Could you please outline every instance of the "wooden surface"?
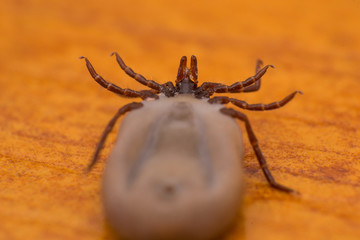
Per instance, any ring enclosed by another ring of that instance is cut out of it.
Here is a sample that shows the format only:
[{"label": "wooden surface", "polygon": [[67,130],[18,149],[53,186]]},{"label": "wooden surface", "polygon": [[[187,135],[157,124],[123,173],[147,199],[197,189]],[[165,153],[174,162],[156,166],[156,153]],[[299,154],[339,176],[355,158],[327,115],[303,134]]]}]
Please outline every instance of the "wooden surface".
[{"label": "wooden surface", "polygon": [[106,224],[102,212],[100,194],[100,183],[105,160],[116,134],[111,134],[100,163],[88,177],[82,173],[92,154],[103,128],[119,107],[131,100],[121,98],[103,89],[90,78],[83,61],[76,59],[82,55],[89,57],[99,73],[107,79],[123,87],[143,89],[141,85],[128,77],[117,66],[114,58],[107,57],[113,51],[118,51],[128,65],[145,76],[163,83],[175,79],[179,60],[182,55],[198,56],[200,81],[218,81],[229,84],[253,75],[256,58],[262,58],[266,64],[275,64],[276,69],[270,69],[263,79],[261,90],[255,93],[236,94],[235,97],[253,103],[269,103],[281,99],[294,90],[303,90],[304,96],[298,96],[282,109],[266,112],[247,112],[273,174],[278,181],[299,191],[302,195],[294,197],[269,188],[260,170],[254,154],[246,138],[244,163],[246,187],[243,214],[234,230],[227,235],[225,239],[360,239],[360,72],[360,0],[298,1],[223,1],[219,3],[212,1],[107,1],[105,5],[99,1],[46,1],[42,0],[22,1],[4,0],[0,9],[0,187],[0,239],[113,239],[114,235]]}]

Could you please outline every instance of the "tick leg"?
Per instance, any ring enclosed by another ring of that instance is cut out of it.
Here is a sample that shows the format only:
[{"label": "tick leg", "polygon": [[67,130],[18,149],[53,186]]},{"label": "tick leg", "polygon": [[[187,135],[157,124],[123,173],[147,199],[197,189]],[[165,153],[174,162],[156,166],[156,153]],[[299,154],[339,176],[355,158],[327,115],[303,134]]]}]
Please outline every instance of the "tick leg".
[{"label": "tick leg", "polygon": [[172,82],[168,81],[170,82],[165,83],[161,85],[162,87],[161,92],[167,97],[173,97],[177,91],[175,87]]},{"label": "tick leg", "polygon": [[141,103],[135,102],[122,106],[118,111],[113,117],[107,125],[99,141],[91,161],[88,166],[86,170],[86,172],[90,172],[92,168],[98,160],[99,154],[104,145],[104,144],[109,133],[110,133],[114,126],[118,118],[124,114],[131,111],[142,107],[144,105]]},{"label": "tick leg", "polygon": [[236,93],[243,92],[245,88],[251,85],[257,81],[261,79],[261,78],[266,72],[269,67],[275,68],[274,67],[273,65],[266,65],[266,66],[262,68],[253,76],[249,78],[244,81],[240,81],[233,84],[229,86],[223,85],[218,86],[214,88],[214,92],[219,93],[228,93],[226,92],[232,93]]},{"label": "tick leg", "polygon": [[226,104],[230,102],[236,106],[246,110],[259,111],[271,110],[279,108],[283,106],[292,100],[297,93],[303,94],[302,93],[301,91],[296,91],[279,101],[268,104],[249,104],[244,101],[231,98],[224,96],[215,97],[211,99],[208,100],[208,102],[214,104],[212,103]]},{"label": "tick leg", "polygon": [[119,65],[124,72],[132,78],[144,85],[158,91],[161,91],[161,85],[152,80],[148,80],[143,76],[134,72],[132,69],[127,66],[117,52],[113,52],[112,54],[111,52],[111,56],[115,55],[116,57],[116,59]]},{"label": "tick leg", "polygon": [[256,155],[257,159],[264,174],[268,182],[271,186],[272,187],[285,192],[293,192],[295,191],[291,189],[276,182],[268,168],[266,160],[261,151],[258,144],[258,141],[252,129],[249,121],[246,115],[233,109],[229,108],[221,108],[220,111],[221,112],[226,115],[239,119],[245,123],[245,125],[247,132],[249,140],[251,144]]},{"label": "tick leg", "polygon": [[103,87],[113,92],[122,96],[127,97],[134,98],[139,97],[143,99],[150,97],[154,98],[158,98],[158,97],[155,92],[149,91],[151,90],[136,91],[129,89],[123,89],[113,84],[108,82],[105,80],[99,75],[96,72],[89,60],[85,57],[80,57],[80,59],[85,59],[88,70],[91,75],[95,81]]},{"label": "tick leg", "polygon": [[[208,97],[212,95],[214,94],[212,93],[238,93],[242,92],[246,89],[247,89],[247,92],[252,91],[256,91],[254,90],[249,90],[246,88],[250,86],[253,84],[258,82],[256,81],[260,81],[262,76],[266,73],[267,69],[270,67],[274,68],[274,66],[272,65],[266,65],[266,66],[262,68],[253,76],[249,78],[244,81],[237,82],[229,86],[220,83],[208,82],[204,82],[201,86],[196,89],[195,94],[196,97]],[[256,66],[259,67],[261,63],[261,62]],[[261,84],[259,84],[257,88],[259,88]]]},{"label": "tick leg", "polygon": [[[261,82],[261,78],[252,85],[244,88],[243,91],[244,92],[252,92],[256,91],[260,89]],[[263,63],[259,58],[256,63],[255,73],[257,73],[261,68],[263,64]]]}]

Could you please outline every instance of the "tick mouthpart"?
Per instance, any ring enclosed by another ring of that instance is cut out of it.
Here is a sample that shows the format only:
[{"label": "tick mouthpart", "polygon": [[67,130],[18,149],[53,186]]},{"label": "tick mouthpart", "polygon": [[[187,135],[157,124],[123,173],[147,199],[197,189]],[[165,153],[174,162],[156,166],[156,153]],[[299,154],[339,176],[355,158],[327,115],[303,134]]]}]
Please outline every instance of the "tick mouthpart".
[{"label": "tick mouthpart", "polygon": [[184,79],[185,77],[185,72],[187,68],[186,66],[187,62],[187,58],[188,57],[184,56],[180,59],[180,62],[177,76],[176,81],[176,83],[178,83]]},{"label": "tick mouthpart", "polygon": [[187,58],[188,57],[184,56],[181,58],[177,76],[175,83],[178,84],[181,82],[185,81],[189,81],[189,80],[195,84],[195,86],[197,85],[198,81],[197,82],[198,76],[197,60],[196,58],[193,54],[191,57],[190,69],[186,66],[187,60]]},{"label": "tick mouthpart", "polygon": [[197,60],[196,56],[192,55],[191,57],[190,72],[190,76],[191,80],[195,82],[195,83],[199,83],[197,82],[198,76]]}]

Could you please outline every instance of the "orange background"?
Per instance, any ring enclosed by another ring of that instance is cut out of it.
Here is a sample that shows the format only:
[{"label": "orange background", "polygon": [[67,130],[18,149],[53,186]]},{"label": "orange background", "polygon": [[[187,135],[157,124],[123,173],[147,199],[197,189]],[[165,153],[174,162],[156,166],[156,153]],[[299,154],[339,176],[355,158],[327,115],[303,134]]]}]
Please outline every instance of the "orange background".
[{"label": "orange background", "polygon": [[2,0],[0,10],[0,187],[0,239],[113,239],[114,235],[106,224],[102,212],[100,194],[100,184],[104,162],[116,135],[115,131],[110,137],[100,162],[88,177],[82,173],[106,124],[119,107],[132,100],[120,98],[102,88],[93,81],[87,71],[84,62],[77,59],[81,55],[89,57],[98,72],[106,79],[124,88],[145,89],[126,75],[108,55],[113,51],[118,51],[128,65],[146,77],[163,83],[175,79],[180,56],[198,56],[200,82],[213,81],[230,84],[253,75],[257,57],[277,67],[264,75],[260,92],[234,95],[251,103],[269,103],[281,99],[294,90],[303,90],[304,96],[298,96],[282,109],[266,112],[247,112],[273,174],[278,181],[299,191],[302,195],[294,197],[269,188],[263,176],[245,134],[245,157],[244,162],[246,187],[243,214],[234,230],[225,239],[360,239],[360,72],[360,0],[298,1],[180,1],[93,1]]}]

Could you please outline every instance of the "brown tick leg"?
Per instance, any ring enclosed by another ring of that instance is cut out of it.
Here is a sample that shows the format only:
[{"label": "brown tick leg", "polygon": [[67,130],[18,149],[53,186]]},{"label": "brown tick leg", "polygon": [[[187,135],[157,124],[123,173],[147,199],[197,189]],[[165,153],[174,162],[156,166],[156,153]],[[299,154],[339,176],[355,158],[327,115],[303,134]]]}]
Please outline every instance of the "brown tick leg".
[{"label": "brown tick leg", "polygon": [[208,100],[209,103],[212,104],[225,104],[229,103],[231,98],[224,96],[216,96],[218,97],[214,97]]},{"label": "brown tick leg", "polygon": [[[261,77],[260,79],[256,81],[253,85],[246,87],[243,89],[243,92],[252,92],[256,91],[260,89],[261,81]],[[258,59],[256,63],[255,73],[257,73],[261,68],[263,64],[262,60]]]},{"label": "brown tick leg", "polygon": [[214,88],[214,92],[219,93],[228,93],[226,92],[232,93],[236,93],[243,92],[244,88],[245,88],[251,85],[257,81],[261,79],[261,78],[266,72],[269,67],[275,68],[274,67],[273,65],[266,65],[266,66],[262,68],[253,76],[249,78],[244,81],[237,82],[231,85],[232,86],[221,85]]},{"label": "brown tick leg", "polygon": [[259,89],[260,87],[260,82],[261,78],[266,72],[269,67],[275,68],[271,65],[267,65],[259,70],[259,69],[262,64],[261,60],[258,60],[256,68],[257,71],[255,75],[242,82],[237,82],[229,86],[219,83],[209,82],[205,82],[199,87],[195,90],[195,95],[197,98],[208,97],[212,96],[214,92],[215,93],[238,93],[246,91],[247,92],[255,91]]},{"label": "brown tick leg", "polygon": [[161,89],[161,85],[152,80],[148,80],[143,76],[134,72],[132,69],[127,66],[117,52],[112,52],[110,56],[116,55],[116,59],[119,65],[124,72],[132,78],[139,82],[140,83],[155,90],[160,91]]},{"label": "brown tick leg", "polygon": [[225,86],[225,87],[227,86],[219,83],[208,82],[204,82],[202,85],[195,90],[194,94],[196,98],[207,98],[211,97],[214,93],[214,91],[213,89],[220,86]]},{"label": "brown tick leg", "polygon": [[103,87],[115,93],[125,97],[134,98],[138,97],[144,99],[151,96],[152,97],[156,98],[156,94],[152,95],[148,92],[140,92],[129,89],[123,89],[113,84],[108,82],[105,80],[99,75],[98,75],[88,59],[85,57],[80,57],[80,59],[85,59],[88,70],[91,75],[95,81]]},{"label": "brown tick leg", "polygon": [[283,106],[292,100],[297,93],[304,94],[300,91],[296,91],[279,101],[268,104],[249,104],[244,101],[231,98],[224,96],[219,96],[208,100],[208,102],[214,104],[212,103],[226,104],[230,102],[236,106],[246,110],[259,111],[271,110],[279,108]]},{"label": "brown tick leg", "polygon": [[177,91],[175,87],[172,82],[168,81],[170,82],[165,83],[161,85],[161,92],[167,97],[171,97],[175,96],[175,94]]},{"label": "brown tick leg", "polygon": [[224,114],[240,120],[244,122],[247,132],[249,140],[252,146],[257,158],[261,168],[268,182],[272,187],[282,191],[290,193],[295,191],[291,189],[276,182],[268,168],[266,160],[261,151],[258,144],[258,141],[252,129],[249,121],[246,115],[233,109],[229,108],[223,108],[219,111]]},{"label": "brown tick leg", "polygon": [[98,160],[99,154],[104,145],[104,144],[109,133],[110,133],[114,126],[118,118],[124,114],[131,111],[142,107],[144,105],[141,103],[135,102],[122,106],[118,111],[113,117],[107,125],[99,141],[91,161],[88,166],[86,170],[87,173],[91,171],[91,170]]}]

